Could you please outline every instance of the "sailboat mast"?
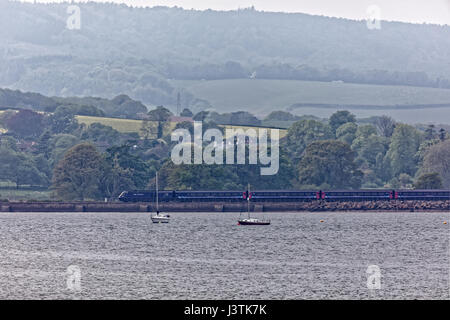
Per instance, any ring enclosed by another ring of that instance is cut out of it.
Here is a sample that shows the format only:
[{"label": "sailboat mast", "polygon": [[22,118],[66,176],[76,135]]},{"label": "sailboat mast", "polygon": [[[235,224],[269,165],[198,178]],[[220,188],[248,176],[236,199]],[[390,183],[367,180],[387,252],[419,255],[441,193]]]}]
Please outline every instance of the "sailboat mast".
[{"label": "sailboat mast", "polygon": [[250,185],[248,182],[248,186],[247,191],[248,192],[247,201],[248,207],[247,205],[248,209],[247,207],[248,211],[248,218],[250,218]]},{"label": "sailboat mast", "polygon": [[156,210],[158,214],[159,212],[159,198],[158,183],[158,172],[156,172]]}]

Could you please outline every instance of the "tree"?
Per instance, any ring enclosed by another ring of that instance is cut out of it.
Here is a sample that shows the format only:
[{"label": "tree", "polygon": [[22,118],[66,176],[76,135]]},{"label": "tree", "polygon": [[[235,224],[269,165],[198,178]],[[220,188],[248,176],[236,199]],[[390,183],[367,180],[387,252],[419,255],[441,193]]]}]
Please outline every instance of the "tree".
[{"label": "tree", "polygon": [[413,177],[417,170],[417,160],[416,155],[420,146],[422,138],[419,132],[412,126],[404,124],[398,124],[396,127],[390,143],[389,149],[386,155],[389,159],[391,163],[392,172],[393,176],[397,176],[402,173],[406,173]]},{"label": "tree", "polygon": [[435,139],[429,140],[425,140],[420,144],[418,152],[416,153],[416,157],[418,165],[421,166],[423,165],[423,162],[426,155],[431,147],[441,142],[442,141],[436,138]]},{"label": "tree", "polygon": [[220,114],[214,111],[212,111],[205,115],[208,116],[201,121],[208,122],[212,121],[219,124],[238,125],[254,125],[256,126],[261,124],[261,121],[252,114],[248,112],[243,111],[239,111],[230,113],[226,113]]},{"label": "tree", "polygon": [[17,189],[22,185],[37,185],[42,186],[47,185],[48,181],[46,174],[38,169],[35,160],[30,155],[2,146],[0,148],[0,180],[15,182]]},{"label": "tree", "polygon": [[230,167],[222,165],[205,165],[207,164],[189,165],[187,164],[175,165],[169,158],[163,166],[160,172],[160,178],[161,188],[184,190],[205,190],[224,189],[226,185],[230,186],[230,183],[233,183],[236,188],[238,179],[235,173],[232,171]]},{"label": "tree", "polygon": [[193,120],[198,121],[205,121],[207,117],[208,117],[210,112],[208,111],[202,111],[198,112],[198,113],[194,115]]},{"label": "tree", "polygon": [[[51,180],[52,173],[52,169],[50,165],[49,159],[45,158],[45,156],[41,154],[39,154],[33,157],[32,158],[32,162],[33,164],[38,170],[42,175],[40,178],[41,185],[43,185],[47,186],[50,184]],[[39,185],[35,183],[34,183],[34,185]]]},{"label": "tree", "polygon": [[131,180],[136,189],[143,189],[147,185],[151,175],[150,169],[147,163],[139,157],[135,155],[130,152],[130,146],[126,145],[116,146],[110,148],[106,150],[105,159],[109,167],[122,170],[121,175],[125,174],[125,169],[127,174]]},{"label": "tree", "polygon": [[158,106],[157,108],[148,112],[149,120],[158,121],[167,121],[173,115],[171,111],[166,108],[162,106]]},{"label": "tree", "polygon": [[352,150],[356,151],[360,159],[367,163],[370,168],[374,168],[377,162],[377,158],[380,153],[384,157],[386,153],[387,149],[389,145],[389,140],[388,138],[377,136],[374,126],[361,126],[361,130],[358,130],[357,137],[353,142],[352,146]]},{"label": "tree", "polygon": [[297,122],[296,122],[290,127],[286,136],[284,143],[290,155],[294,160],[298,160],[307,146],[314,141],[331,139],[333,135],[328,125],[318,121],[314,120],[302,120]]},{"label": "tree", "polygon": [[450,140],[444,140],[446,141],[434,145],[429,148],[426,153],[423,162],[422,166],[420,169],[420,174],[429,173],[438,173],[442,180],[444,188],[450,188]]},{"label": "tree", "polygon": [[[236,174],[238,178],[237,182],[241,189],[246,188],[248,183],[259,188],[268,190],[285,189],[289,189],[296,183],[297,170],[296,166],[293,166],[289,158],[282,148],[280,151],[279,164],[279,169],[277,174],[269,176],[262,176],[260,172],[261,165],[232,165],[231,168],[232,172]],[[230,183],[234,181],[229,181]]]},{"label": "tree", "polygon": [[430,125],[429,124],[425,130],[425,133],[424,138],[427,140],[433,140],[435,137],[435,125],[431,124]]},{"label": "tree", "polygon": [[273,111],[263,120],[268,121],[294,121],[298,120],[298,117],[288,112],[284,111]]},{"label": "tree", "polygon": [[3,144],[0,147],[0,174],[1,180],[6,181],[13,181],[14,179],[15,174],[17,170],[16,168],[18,163],[17,154],[13,149],[5,147]]},{"label": "tree", "polygon": [[141,102],[133,100],[128,95],[123,94],[118,96],[117,96],[111,100],[111,107],[110,105],[107,111],[112,115],[110,116],[129,118],[133,119],[137,118],[137,113],[143,113],[147,112],[147,108]]},{"label": "tree", "polygon": [[377,131],[375,127],[372,125],[369,124],[365,125],[359,125],[356,134],[356,138],[367,138],[372,135],[377,135]]},{"label": "tree", "polygon": [[407,189],[411,189],[413,185],[413,179],[410,175],[403,173],[399,175],[397,179],[399,183],[399,186],[396,188]]},{"label": "tree", "polygon": [[99,123],[92,123],[87,129],[82,132],[81,137],[82,140],[89,140],[95,142],[101,142],[109,144],[107,145],[112,145],[116,144],[120,142],[120,133],[116,130],[109,126],[104,125]]},{"label": "tree", "polygon": [[394,120],[391,117],[384,115],[376,119],[375,124],[377,128],[380,135],[386,137],[391,137],[394,132],[396,124]]},{"label": "tree", "polygon": [[105,174],[105,164],[103,158],[93,145],[87,143],[83,143],[75,146],[68,150],[64,157],[57,165],[54,170],[53,177],[53,188],[57,196],[62,199],[73,200],[100,199],[102,195],[102,190],[101,182],[104,178]]},{"label": "tree", "polygon": [[348,188],[355,189],[360,187],[363,175],[361,171],[357,169],[355,161],[355,152],[351,150],[350,146],[340,141],[332,140],[318,141],[312,143],[306,148],[305,153],[299,164],[299,182],[301,185],[322,187],[325,186],[334,189],[344,189]]},{"label": "tree", "polygon": [[[215,190],[242,190],[246,188],[248,183],[261,189],[284,189],[289,188],[296,175],[295,169],[291,164],[288,157],[281,151],[279,161],[279,169],[277,175],[267,176],[261,176],[260,169],[262,165],[256,164],[249,164],[241,165],[235,164],[231,165],[201,164],[187,164],[175,165],[169,158],[165,161],[160,171],[160,179],[161,187],[170,189],[187,190],[202,190],[206,189]],[[246,153],[248,156],[248,149]]]},{"label": "tree", "polygon": [[158,125],[157,126],[157,132],[156,136],[158,140],[159,139],[163,136],[163,131],[165,123],[166,123],[173,114],[167,109],[162,106],[158,106],[157,108],[148,112],[148,119],[153,121],[157,121]]},{"label": "tree", "polygon": [[353,140],[356,138],[356,134],[358,127],[355,123],[351,122],[349,122],[340,126],[336,131],[336,137],[337,139],[346,143],[350,145],[352,145]]},{"label": "tree", "polygon": [[180,114],[180,116],[185,117],[193,117],[193,113],[187,108],[184,108]]},{"label": "tree", "polygon": [[93,106],[87,105],[81,105],[69,103],[57,107],[55,111],[55,112],[67,114],[78,115],[92,116],[99,117],[104,117],[105,113],[101,110]]},{"label": "tree", "polygon": [[69,109],[63,108],[58,107],[54,113],[50,115],[45,118],[45,127],[49,129],[52,134],[59,134],[64,133],[71,134],[75,132],[79,127],[79,125],[74,115]]},{"label": "tree", "polygon": [[30,138],[35,138],[39,137],[43,130],[43,115],[38,113],[31,110],[20,110],[9,118],[6,122],[6,126],[8,130],[17,135],[21,137]]},{"label": "tree", "polygon": [[433,172],[435,173],[426,173],[421,175],[414,184],[414,188],[417,189],[421,190],[436,189],[442,189],[443,187],[443,183],[442,179],[439,174],[440,173]]},{"label": "tree", "polygon": [[1,136],[0,134],[0,147],[13,150],[14,151],[18,151],[17,145],[17,141],[14,137],[10,136],[5,136],[7,135]]},{"label": "tree", "polygon": [[105,166],[105,174],[101,182],[102,190],[104,195],[110,198],[116,198],[122,191],[136,189],[136,186],[133,181],[132,177],[132,173],[131,169],[127,168],[122,168],[119,163],[117,154],[112,160],[111,164]]},{"label": "tree", "polygon": [[35,185],[46,186],[48,183],[48,179],[45,173],[40,171],[36,166],[34,159],[30,156],[23,153],[18,153],[16,163],[14,166],[16,170],[14,171],[13,180],[18,188],[22,185]]},{"label": "tree", "polygon": [[42,154],[46,160],[50,159],[51,150],[50,149],[50,144],[51,134],[49,130],[45,130],[43,134],[39,137],[39,139],[37,143],[36,152],[38,154]]},{"label": "tree", "polygon": [[392,177],[391,163],[388,157],[386,157],[384,153],[379,153],[376,157],[374,171],[376,175],[381,181],[385,182],[389,181]]},{"label": "tree", "polygon": [[439,139],[442,141],[446,140],[446,133],[445,129],[441,128],[439,132]]},{"label": "tree", "polygon": [[143,140],[148,140],[152,138],[154,136],[156,137],[156,134],[154,135],[155,127],[153,124],[153,122],[151,122],[147,119],[143,119],[141,125],[140,131],[140,135],[145,139]]},{"label": "tree", "polygon": [[356,120],[355,115],[351,114],[349,111],[343,110],[345,111],[338,111],[331,115],[329,122],[330,127],[333,134],[336,134],[336,130],[342,125],[350,122],[355,124]]},{"label": "tree", "polygon": [[51,137],[50,141],[50,148],[51,152],[50,157],[50,162],[52,167],[56,165],[68,150],[74,146],[79,143],[79,139],[75,136],[68,134],[59,134]]}]

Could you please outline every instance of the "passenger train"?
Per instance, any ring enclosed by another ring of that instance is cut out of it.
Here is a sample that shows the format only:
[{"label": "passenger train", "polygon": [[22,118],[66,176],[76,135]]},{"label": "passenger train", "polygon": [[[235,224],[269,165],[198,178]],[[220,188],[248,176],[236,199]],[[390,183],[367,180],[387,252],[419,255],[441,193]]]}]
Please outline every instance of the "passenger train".
[{"label": "passenger train", "polygon": [[[380,201],[401,200],[426,200],[437,201],[450,200],[450,190],[354,190],[350,191],[304,190],[267,191],[269,190],[253,191],[183,191],[172,190],[168,191],[159,191],[158,196],[160,202],[240,202],[250,200],[253,202],[297,202],[326,201],[372,201],[376,200]],[[134,191],[125,191],[120,194],[119,200],[125,202],[156,202],[156,191]]]}]

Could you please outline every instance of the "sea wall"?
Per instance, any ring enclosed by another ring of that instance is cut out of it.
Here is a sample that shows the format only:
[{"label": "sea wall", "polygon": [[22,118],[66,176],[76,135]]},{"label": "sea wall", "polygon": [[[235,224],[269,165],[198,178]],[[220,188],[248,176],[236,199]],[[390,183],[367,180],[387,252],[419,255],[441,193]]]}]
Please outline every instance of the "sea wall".
[{"label": "sea wall", "polygon": [[[307,211],[404,211],[445,211],[450,212],[450,200],[448,201],[373,201],[351,202],[328,202],[324,201],[302,202],[250,203],[250,210],[254,212],[271,212],[290,211],[294,212]],[[152,212],[156,211],[156,207],[154,203],[130,203],[112,202],[108,203],[100,202],[0,202],[0,212]],[[242,212],[247,211],[247,203],[229,203],[207,202],[183,203],[173,202],[171,203],[160,203],[159,207],[160,211],[169,212]]]}]

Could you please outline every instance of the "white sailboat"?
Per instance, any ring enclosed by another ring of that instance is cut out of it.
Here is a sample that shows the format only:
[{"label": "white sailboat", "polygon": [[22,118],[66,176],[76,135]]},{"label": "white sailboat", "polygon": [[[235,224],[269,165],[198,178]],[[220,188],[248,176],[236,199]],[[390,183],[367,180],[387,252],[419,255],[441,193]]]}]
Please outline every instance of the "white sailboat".
[{"label": "white sailboat", "polygon": [[248,191],[247,200],[247,209],[248,217],[243,219],[241,217],[238,221],[238,224],[241,225],[270,225],[271,223],[271,221],[262,219],[252,218],[250,216],[250,200],[251,196],[250,189],[250,184],[248,184],[248,188],[247,193]]},{"label": "white sailboat", "polygon": [[170,215],[163,214],[159,212],[159,199],[158,180],[158,172],[156,172],[156,215],[152,216],[151,217],[152,222],[155,223],[169,223],[170,219]]}]

